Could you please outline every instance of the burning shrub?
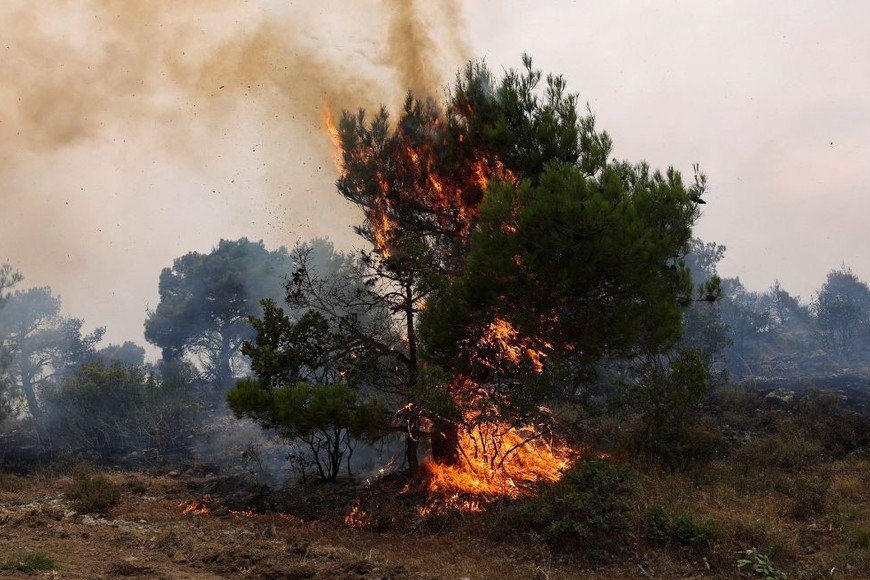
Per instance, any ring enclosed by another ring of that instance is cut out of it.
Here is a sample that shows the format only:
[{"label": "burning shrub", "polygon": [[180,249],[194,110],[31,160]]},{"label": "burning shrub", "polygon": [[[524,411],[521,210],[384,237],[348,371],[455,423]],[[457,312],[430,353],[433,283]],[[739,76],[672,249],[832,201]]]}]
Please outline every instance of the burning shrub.
[{"label": "burning shrub", "polygon": [[532,532],[538,535],[554,548],[580,550],[588,557],[595,559],[618,544],[631,525],[628,515],[630,504],[627,496],[633,488],[633,474],[626,466],[596,459],[582,460],[566,473],[560,482],[541,485],[539,495],[518,501],[509,512],[509,519],[516,528]]},{"label": "burning shrub", "polygon": [[73,476],[74,480],[72,484],[66,491],[65,495],[66,499],[72,502],[72,506],[78,511],[84,513],[98,513],[105,516],[109,509],[120,501],[121,493],[121,488],[108,480],[104,475],[96,474],[88,465],[80,465],[74,471]]}]

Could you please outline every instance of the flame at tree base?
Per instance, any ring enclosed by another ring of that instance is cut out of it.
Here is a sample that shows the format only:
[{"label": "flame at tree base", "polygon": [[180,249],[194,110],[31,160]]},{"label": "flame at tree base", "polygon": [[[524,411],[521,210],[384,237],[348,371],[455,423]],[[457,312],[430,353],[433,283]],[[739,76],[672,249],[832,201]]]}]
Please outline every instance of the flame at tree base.
[{"label": "flame at tree base", "polygon": [[[446,465],[428,461],[423,465],[429,476],[428,486],[431,493],[444,497],[471,495],[484,498],[506,497],[515,498],[531,493],[539,482],[557,482],[575,460],[577,453],[565,444],[550,439],[534,427],[514,427],[504,422],[481,422],[467,421],[472,427],[460,430],[459,437],[460,456],[458,464]],[[479,504],[473,504],[475,508],[468,511],[480,511]]]}]

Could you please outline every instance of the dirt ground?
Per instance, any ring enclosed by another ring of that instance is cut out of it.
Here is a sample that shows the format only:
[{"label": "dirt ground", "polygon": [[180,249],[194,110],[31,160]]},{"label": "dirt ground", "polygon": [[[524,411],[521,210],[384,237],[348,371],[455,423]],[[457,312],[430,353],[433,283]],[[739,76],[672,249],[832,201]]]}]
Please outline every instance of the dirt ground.
[{"label": "dirt ground", "polygon": [[[183,508],[192,500],[191,490],[203,487],[201,479],[115,472],[107,477],[123,488],[122,499],[105,517],[76,513],[63,495],[72,480],[67,476],[34,475],[23,477],[5,475],[0,490],[0,564],[28,552],[39,551],[55,560],[52,572],[29,572],[1,569],[0,576],[15,578],[51,577],[56,578],[288,578],[292,579],[347,578],[394,579],[583,578],[594,574],[554,560],[544,548],[525,544],[510,548],[462,533],[441,533],[429,531],[379,533],[368,529],[354,529],[334,520],[307,522],[285,514],[255,514],[219,507],[207,515],[182,514]],[[626,577],[615,569],[610,573],[594,577]]]}]

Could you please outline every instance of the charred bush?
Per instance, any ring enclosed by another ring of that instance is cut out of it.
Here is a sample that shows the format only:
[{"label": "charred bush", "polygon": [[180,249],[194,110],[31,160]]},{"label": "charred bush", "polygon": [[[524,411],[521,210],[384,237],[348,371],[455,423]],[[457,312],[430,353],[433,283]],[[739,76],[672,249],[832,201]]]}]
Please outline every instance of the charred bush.
[{"label": "charred bush", "polygon": [[870,447],[870,415],[849,407],[847,397],[842,393],[818,390],[807,393],[797,402],[795,410],[795,426],[809,436],[817,440],[831,457],[841,457],[849,453]]},{"label": "charred bush", "polygon": [[553,549],[579,551],[591,559],[596,559],[619,545],[630,527],[629,511],[631,506],[629,495],[634,486],[634,475],[626,466],[595,459],[581,461],[566,473],[560,482],[540,485],[538,495],[517,501],[508,511],[506,520],[513,529],[531,532],[542,539]]}]

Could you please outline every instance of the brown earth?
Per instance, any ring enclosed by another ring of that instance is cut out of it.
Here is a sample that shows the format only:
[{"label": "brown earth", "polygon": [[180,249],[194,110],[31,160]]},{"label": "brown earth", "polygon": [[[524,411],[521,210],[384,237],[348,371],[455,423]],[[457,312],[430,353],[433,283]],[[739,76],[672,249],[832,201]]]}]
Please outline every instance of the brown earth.
[{"label": "brown earth", "polygon": [[[283,578],[311,579],[326,578],[412,579],[445,578],[582,578],[592,571],[577,569],[573,563],[555,560],[545,548],[522,542],[514,548],[473,536],[467,531],[447,534],[404,527],[402,532],[379,533],[368,529],[353,529],[334,519],[309,522],[284,514],[237,513],[219,505],[209,515],[183,515],[183,506],[192,499],[190,490],[204,487],[203,478],[158,476],[116,472],[105,475],[123,488],[122,500],[105,516],[76,513],[63,494],[72,481],[69,476],[33,475],[22,477],[0,474],[0,568],[0,576],[15,578],[49,577],[56,578]],[[3,563],[29,552],[39,552],[54,559],[54,571],[28,572],[8,569]],[[626,578],[625,570],[595,577]]]}]

